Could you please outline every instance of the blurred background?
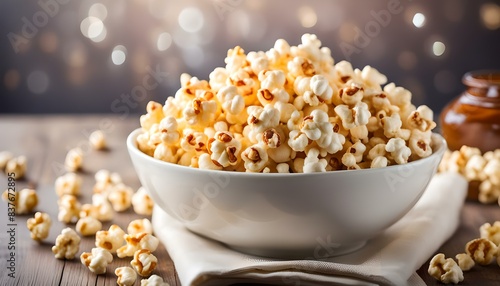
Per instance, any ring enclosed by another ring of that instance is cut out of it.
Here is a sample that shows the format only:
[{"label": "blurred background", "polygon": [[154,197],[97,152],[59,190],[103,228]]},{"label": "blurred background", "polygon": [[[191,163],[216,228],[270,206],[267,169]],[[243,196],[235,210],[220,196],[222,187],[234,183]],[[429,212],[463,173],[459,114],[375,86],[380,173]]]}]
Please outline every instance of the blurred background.
[{"label": "blurred background", "polygon": [[220,0],[191,1],[167,0],[47,0],[33,1],[1,0],[0,5],[0,113],[143,113],[148,100],[154,100],[162,103],[180,87],[179,77],[184,71],[205,80],[214,68],[222,66],[228,49],[240,45],[246,52],[270,49],[277,38],[283,38],[293,45],[299,44],[302,33],[316,33],[324,46],[329,47],[336,62],[347,59],[356,67],[371,65],[388,76],[389,80],[412,91],[414,104],[427,104],[438,113],[444,105],[464,89],[460,79],[464,73],[471,70],[500,68],[500,1],[490,0],[463,1],[457,0],[433,1],[389,0],[356,1]]}]

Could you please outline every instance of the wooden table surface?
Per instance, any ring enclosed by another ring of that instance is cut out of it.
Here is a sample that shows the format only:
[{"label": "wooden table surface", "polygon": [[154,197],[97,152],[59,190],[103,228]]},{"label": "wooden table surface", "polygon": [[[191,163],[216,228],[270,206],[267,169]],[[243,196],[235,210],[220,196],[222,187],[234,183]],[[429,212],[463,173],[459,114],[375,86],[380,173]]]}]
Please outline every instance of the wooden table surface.
[{"label": "wooden table surface", "polygon": [[[4,201],[0,215],[0,266],[1,272],[0,285],[116,285],[116,277],[113,272],[116,267],[129,265],[130,259],[115,259],[108,267],[108,274],[96,276],[80,263],[79,255],[90,250],[94,245],[94,237],[82,237],[77,260],[56,260],[51,250],[57,236],[66,225],[57,220],[57,197],[54,190],[54,180],[65,171],[62,168],[67,151],[72,148],[79,146],[84,150],[84,168],[80,173],[83,178],[82,192],[80,203],[90,203],[95,172],[102,169],[118,172],[126,184],[137,190],[140,185],[127,152],[125,144],[126,135],[139,126],[139,115],[131,115],[125,118],[109,115],[70,115],[51,116],[1,115],[0,120],[0,151],[8,150],[16,155],[25,155],[28,159],[27,179],[17,182],[16,190],[29,186],[35,186],[40,201],[35,211],[47,212],[53,221],[49,237],[39,244],[30,238],[25,221],[33,215],[16,215],[15,265],[15,278],[8,277],[7,262],[9,251],[7,247],[9,237],[7,232],[8,216]],[[500,207],[496,205],[484,205],[473,202],[466,202],[461,215],[461,224],[452,238],[443,245],[439,251],[452,258],[457,253],[464,252],[464,246],[470,240],[479,236],[478,228],[482,223],[500,220]],[[495,263],[485,267],[476,266],[473,270],[465,273],[465,281],[460,285],[500,285],[500,268]],[[160,276],[171,285],[180,285],[174,265],[164,247],[160,246],[155,253],[160,262],[154,273]],[[88,148],[88,135],[95,129],[103,129],[106,133],[109,146],[108,151],[96,151]],[[113,223],[125,229],[130,221],[141,217],[130,210],[121,213],[117,213],[112,221],[102,225],[106,229]],[[427,274],[428,261],[417,271],[428,285],[442,285]],[[0,187],[2,191],[7,188],[7,177],[0,173]],[[135,284],[140,286],[140,278]]]}]

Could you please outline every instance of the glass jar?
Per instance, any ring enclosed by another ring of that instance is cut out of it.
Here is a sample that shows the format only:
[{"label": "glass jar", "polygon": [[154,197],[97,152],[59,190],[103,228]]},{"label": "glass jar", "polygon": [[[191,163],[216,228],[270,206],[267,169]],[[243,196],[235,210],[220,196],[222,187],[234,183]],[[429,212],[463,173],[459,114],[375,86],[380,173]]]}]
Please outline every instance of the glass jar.
[{"label": "glass jar", "polygon": [[443,110],[440,117],[441,132],[443,136],[447,141],[450,150],[459,150],[462,145],[465,145],[478,148],[483,152],[500,149],[500,70],[496,71],[490,71],[484,70],[470,72],[465,74],[462,79],[463,84],[466,86],[466,90],[458,97],[449,103]]}]

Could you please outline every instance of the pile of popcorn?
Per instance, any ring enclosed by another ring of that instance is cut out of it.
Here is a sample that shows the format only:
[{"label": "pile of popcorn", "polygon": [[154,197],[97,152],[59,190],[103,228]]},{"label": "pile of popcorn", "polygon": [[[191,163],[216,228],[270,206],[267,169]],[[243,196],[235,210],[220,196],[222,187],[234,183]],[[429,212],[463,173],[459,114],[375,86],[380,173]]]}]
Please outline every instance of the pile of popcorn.
[{"label": "pile of popcorn", "polygon": [[359,71],[345,60],[335,64],[328,47],[322,47],[316,35],[304,34],[298,46],[291,46],[283,39],[277,40],[273,48],[265,52],[261,51],[246,54],[239,46],[229,50],[225,59],[226,66],[217,68],[210,73],[208,81],[181,74],[181,87],[173,97],[168,97],[164,105],[152,101],[147,104],[147,114],[141,116],[140,121],[143,132],[137,138],[138,147],[142,152],[164,161],[197,168],[230,171],[295,173],[374,168],[400,164],[426,157],[432,154],[431,131],[435,126],[432,110],[424,105],[416,107],[411,103],[411,92],[392,83],[387,84],[387,77],[368,65]]},{"label": "pile of popcorn", "polygon": [[460,150],[451,152],[450,150],[446,152],[440,164],[439,169],[440,172],[456,172],[462,175],[470,182],[476,181],[479,182],[479,189],[478,200],[483,203],[490,203],[497,202],[500,206],[500,149],[493,151],[489,151],[482,154],[478,148],[470,147],[463,145]]},{"label": "pile of popcorn", "polygon": [[455,256],[457,262],[451,258],[446,258],[443,253],[436,254],[431,260],[429,265],[428,272],[431,276],[445,284],[451,283],[456,284],[464,280],[464,276],[463,272],[471,270],[476,264],[483,266],[489,266],[496,258],[496,262],[500,267],[500,221],[496,221],[493,225],[486,223],[481,226],[479,230],[480,234],[480,238],[477,238],[470,241],[465,245],[465,253],[460,253]]}]

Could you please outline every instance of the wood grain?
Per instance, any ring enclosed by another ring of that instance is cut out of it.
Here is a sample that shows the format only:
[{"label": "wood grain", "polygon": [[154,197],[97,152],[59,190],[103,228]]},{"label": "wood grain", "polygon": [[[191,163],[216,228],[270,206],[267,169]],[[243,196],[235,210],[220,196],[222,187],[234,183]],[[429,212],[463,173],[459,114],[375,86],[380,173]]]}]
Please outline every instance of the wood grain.
[{"label": "wood grain", "polygon": [[[48,212],[54,221],[48,238],[39,244],[31,240],[25,224],[30,215],[17,216],[16,259],[16,279],[9,278],[5,270],[8,254],[6,241],[8,237],[6,232],[7,214],[4,202],[0,216],[0,268],[2,272],[0,279],[0,285],[27,285],[116,285],[115,268],[129,265],[130,259],[120,259],[116,257],[108,269],[108,274],[97,276],[84,267],[78,259],[67,261],[55,259],[51,250],[57,236],[64,227],[74,227],[74,225],[66,225],[57,221],[57,197],[54,191],[54,180],[64,172],[61,168],[68,149],[79,146],[85,150],[84,167],[80,174],[83,178],[82,194],[79,200],[83,203],[90,202],[94,181],[93,174],[100,169],[106,169],[117,172],[121,175],[125,183],[136,190],[140,184],[130,161],[125,144],[125,137],[138,126],[138,117],[131,116],[123,120],[118,117],[98,115],[100,116],[0,116],[0,151],[8,150],[17,155],[26,155],[29,159],[27,180],[17,182],[17,190],[34,184],[40,199],[36,211]],[[478,227],[486,222],[493,222],[500,219],[500,208],[496,204],[487,206],[474,202],[467,202],[463,208],[461,224],[455,235],[436,252],[443,252],[448,258],[464,251],[464,246],[470,240],[479,236]],[[472,270],[465,273],[465,280],[461,285],[498,285],[500,278],[500,268],[495,264],[484,267],[477,266]],[[159,275],[172,286],[180,285],[173,263],[162,244],[155,253],[160,262],[154,273]],[[89,149],[87,143],[88,134],[95,129],[105,129],[109,145],[109,150],[97,151]],[[112,221],[103,225],[107,228],[113,223],[125,229],[130,221],[142,217],[129,210],[122,213],[117,213]],[[442,285],[427,274],[428,261],[417,271],[428,285]],[[89,250],[94,246],[94,237],[82,237],[79,254]],[[0,191],[7,187],[7,177],[0,173]],[[140,285],[140,277],[135,284]]]}]

